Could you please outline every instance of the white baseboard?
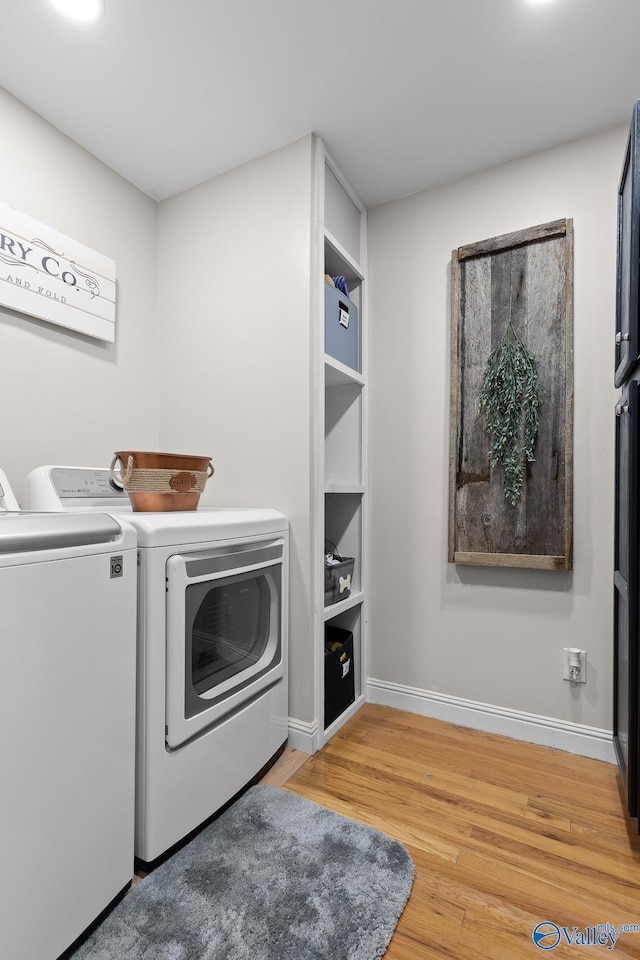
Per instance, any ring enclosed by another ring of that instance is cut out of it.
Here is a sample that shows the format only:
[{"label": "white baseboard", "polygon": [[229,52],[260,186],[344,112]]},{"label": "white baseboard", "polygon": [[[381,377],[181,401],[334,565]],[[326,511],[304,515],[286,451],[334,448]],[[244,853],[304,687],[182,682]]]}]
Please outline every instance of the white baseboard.
[{"label": "white baseboard", "polygon": [[562,750],[575,754],[612,763],[616,762],[611,731],[562,720],[527,713],[370,678],[367,682],[367,702],[388,706],[483,731]]},{"label": "white baseboard", "polygon": [[318,734],[317,722],[306,722],[290,717],[288,720],[288,746],[311,755],[319,749]]}]

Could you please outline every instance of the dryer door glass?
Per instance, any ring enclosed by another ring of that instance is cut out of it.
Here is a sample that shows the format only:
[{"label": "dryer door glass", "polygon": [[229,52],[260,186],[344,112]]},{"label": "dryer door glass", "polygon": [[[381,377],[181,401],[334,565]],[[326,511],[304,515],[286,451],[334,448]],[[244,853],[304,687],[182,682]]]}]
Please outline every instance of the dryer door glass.
[{"label": "dryer door glass", "polygon": [[201,693],[258,662],[264,652],[269,637],[269,592],[264,576],[238,582],[234,581],[210,588],[199,606],[192,629],[192,680],[194,691]]},{"label": "dryer door glass", "polygon": [[186,592],[186,667],[185,716],[192,716],[209,707],[232,689],[239,688],[252,681],[278,662],[280,657],[279,601],[280,585],[279,566],[188,586]]}]

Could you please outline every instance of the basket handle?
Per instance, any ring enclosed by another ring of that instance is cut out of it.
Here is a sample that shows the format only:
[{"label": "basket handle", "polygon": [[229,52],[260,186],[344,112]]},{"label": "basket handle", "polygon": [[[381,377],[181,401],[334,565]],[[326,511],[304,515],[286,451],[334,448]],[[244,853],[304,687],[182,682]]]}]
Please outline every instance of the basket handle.
[{"label": "basket handle", "polygon": [[331,552],[334,558],[338,560],[338,561],[342,561],[342,557],[339,553],[336,544],[332,541],[326,538],[325,539],[325,553],[326,555],[329,551],[326,550],[328,544],[331,549],[332,547]]},{"label": "basket handle", "polygon": [[120,474],[116,473],[115,466],[117,462],[121,462],[119,456],[115,454],[110,466],[110,480],[123,490],[131,478],[134,467],[134,460],[133,456],[129,455],[124,477],[122,474],[122,463],[120,469]]}]

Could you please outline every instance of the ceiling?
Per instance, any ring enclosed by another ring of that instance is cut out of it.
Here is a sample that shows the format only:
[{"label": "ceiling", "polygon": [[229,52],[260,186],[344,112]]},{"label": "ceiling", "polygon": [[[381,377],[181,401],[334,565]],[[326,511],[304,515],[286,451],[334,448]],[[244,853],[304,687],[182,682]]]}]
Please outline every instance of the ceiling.
[{"label": "ceiling", "polygon": [[336,163],[368,207],[629,120],[633,102],[640,97],[640,0],[293,0],[105,0],[104,18],[90,25],[63,20],[47,0],[0,0],[0,85],[152,197],[161,200],[314,131],[323,137]]}]

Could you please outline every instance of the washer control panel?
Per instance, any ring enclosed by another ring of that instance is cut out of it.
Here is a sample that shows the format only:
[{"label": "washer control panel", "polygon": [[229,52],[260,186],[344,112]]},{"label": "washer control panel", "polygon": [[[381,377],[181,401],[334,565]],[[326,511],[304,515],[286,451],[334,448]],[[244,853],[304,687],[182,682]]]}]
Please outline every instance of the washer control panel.
[{"label": "washer control panel", "polygon": [[120,512],[132,510],[128,493],[112,480],[110,470],[106,468],[77,467],[58,465],[49,465],[34,469],[26,477],[25,509],[44,511],[75,511],[98,510],[105,511],[116,510]]}]

